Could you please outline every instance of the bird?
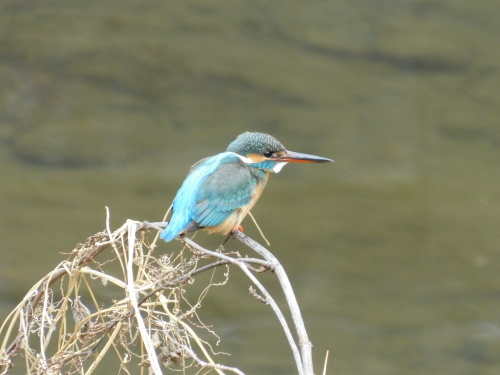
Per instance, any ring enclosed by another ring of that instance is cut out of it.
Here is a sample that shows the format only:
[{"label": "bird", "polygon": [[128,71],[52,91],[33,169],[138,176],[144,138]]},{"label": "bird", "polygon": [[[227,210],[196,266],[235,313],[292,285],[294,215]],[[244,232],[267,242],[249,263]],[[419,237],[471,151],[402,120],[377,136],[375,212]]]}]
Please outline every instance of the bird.
[{"label": "bird", "polygon": [[318,156],[289,151],[275,138],[269,134],[258,132],[246,132],[239,135],[228,147],[226,151],[203,159],[193,165],[189,173],[176,194],[171,207],[172,214],[167,226],[160,234],[160,238],[167,242],[191,232],[203,229],[212,234],[230,235],[240,228],[241,222],[253,207],[260,197],[265,187],[271,172],[278,174],[286,163],[319,163],[332,162],[334,160]]}]

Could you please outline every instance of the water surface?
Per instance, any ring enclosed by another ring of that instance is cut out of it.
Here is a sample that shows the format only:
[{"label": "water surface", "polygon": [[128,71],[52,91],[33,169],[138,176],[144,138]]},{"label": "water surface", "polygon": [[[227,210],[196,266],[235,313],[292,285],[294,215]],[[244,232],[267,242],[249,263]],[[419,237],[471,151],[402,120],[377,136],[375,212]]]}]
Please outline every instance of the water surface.
[{"label": "water surface", "polygon": [[[32,285],[64,258],[62,254],[105,226],[105,205],[110,207],[114,227],[128,219],[159,221],[193,162],[221,151],[240,133],[247,130],[271,132],[290,149],[334,158],[334,165],[291,165],[272,178],[253,212],[271,243],[271,249],[286,267],[298,296],[314,348],[316,372],[320,373],[326,349],[331,351],[328,374],[497,374],[500,370],[499,198],[500,192],[499,64],[497,2],[418,1],[254,2],[121,2],[4,1],[0,7],[0,169],[1,239],[0,292],[2,317],[13,308]],[[234,271],[229,287],[214,289],[204,304],[205,319],[220,332],[222,349],[234,355],[220,360],[251,374],[294,373],[291,354],[271,312],[247,295],[248,282]],[[221,239],[200,235],[196,238],[208,246],[217,246]],[[244,223],[248,234],[259,238],[250,221]],[[274,290],[272,275],[264,277]],[[167,243],[159,250],[169,252]]]}]

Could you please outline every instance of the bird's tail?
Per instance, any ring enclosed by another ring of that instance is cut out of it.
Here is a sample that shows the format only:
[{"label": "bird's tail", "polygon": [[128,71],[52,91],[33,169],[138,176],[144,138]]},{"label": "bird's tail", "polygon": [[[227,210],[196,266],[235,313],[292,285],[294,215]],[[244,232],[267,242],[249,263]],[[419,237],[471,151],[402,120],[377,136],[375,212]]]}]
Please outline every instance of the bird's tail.
[{"label": "bird's tail", "polygon": [[166,242],[169,242],[175,238],[178,234],[171,230],[173,226],[169,225],[168,224],[167,228],[162,231],[160,235],[160,238]]},{"label": "bird's tail", "polygon": [[[176,237],[178,233],[173,233],[173,228],[172,221],[171,219],[169,223],[168,223],[166,228],[161,232],[160,237],[160,238],[166,242],[169,242]],[[164,223],[170,214],[172,211],[173,205],[170,205],[163,219]]]}]

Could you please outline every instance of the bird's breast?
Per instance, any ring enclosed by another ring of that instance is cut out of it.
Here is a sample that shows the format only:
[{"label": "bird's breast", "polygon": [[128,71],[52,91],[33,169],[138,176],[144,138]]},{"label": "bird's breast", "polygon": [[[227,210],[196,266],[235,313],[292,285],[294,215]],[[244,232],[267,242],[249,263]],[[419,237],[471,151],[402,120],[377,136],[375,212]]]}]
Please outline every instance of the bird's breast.
[{"label": "bird's breast", "polygon": [[243,220],[251,210],[260,197],[266,185],[269,176],[269,172],[259,171],[258,170],[259,174],[257,180],[258,182],[254,188],[249,203],[237,209],[225,220],[220,225],[212,227],[206,227],[205,229],[211,234],[222,234],[226,235],[231,233],[236,230],[237,230]]}]

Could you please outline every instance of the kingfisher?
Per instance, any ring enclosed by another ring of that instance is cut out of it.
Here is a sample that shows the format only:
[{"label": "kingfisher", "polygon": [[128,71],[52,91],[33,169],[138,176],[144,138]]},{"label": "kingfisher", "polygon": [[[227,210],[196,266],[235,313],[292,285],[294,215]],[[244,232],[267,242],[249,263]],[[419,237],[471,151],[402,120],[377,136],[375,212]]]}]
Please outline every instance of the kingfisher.
[{"label": "kingfisher", "polygon": [[319,163],[332,162],[333,160],[318,156],[289,151],[274,137],[265,133],[253,132],[245,132],[237,137],[229,146],[226,151],[203,159],[194,164],[176,195],[172,204],[172,216],[167,226],[159,236],[165,241],[169,242],[179,236],[202,229],[206,230],[211,234],[218,234],[229,235],[240,228],[241,222],[253,207],[261,195],[271,172],[279,173],[285,164],[290,162],[301,163]]}]

